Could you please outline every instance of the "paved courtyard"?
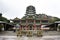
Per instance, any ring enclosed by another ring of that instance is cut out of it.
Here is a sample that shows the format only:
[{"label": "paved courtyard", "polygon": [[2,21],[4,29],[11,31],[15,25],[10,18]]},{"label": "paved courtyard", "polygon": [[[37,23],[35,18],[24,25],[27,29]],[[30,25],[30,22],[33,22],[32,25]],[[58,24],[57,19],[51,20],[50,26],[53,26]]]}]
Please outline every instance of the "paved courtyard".
[{"label": "paved courtyard", "polygon": [[0,36],[16,36],[16,33],[12,31],[3,31],[5,32],[0,32]]},{"label": "paved courtyard", "polygon": [[0,36],[0,40],[60,40],[60,36],[49,36],[37,37],[28,37],[24,36],[20,37],[12,36]]},{"label": "paved courtyard", "polygon": [[[60,35],[60,32],[56,31],[43,31],[42,35],[43,34],[45,36],[51,35],[49,36],[56,35]],[[10,36],[16,36],[16,32],[10,31],[3,31],[5,32],[0,32],[0,36],[7,36],[5,35]]]},{"label": "paved courtyard", "polygon": [[60,32],[54,31],[47,31],[43,32],[43,37],[39,37],[35,36],[29,37],[25,36],[19,37],[21,36],[17,37],[15,32],[11,31],[4,31],[6,32],[1,32],[0,35],[0,40],[60,40]]}]

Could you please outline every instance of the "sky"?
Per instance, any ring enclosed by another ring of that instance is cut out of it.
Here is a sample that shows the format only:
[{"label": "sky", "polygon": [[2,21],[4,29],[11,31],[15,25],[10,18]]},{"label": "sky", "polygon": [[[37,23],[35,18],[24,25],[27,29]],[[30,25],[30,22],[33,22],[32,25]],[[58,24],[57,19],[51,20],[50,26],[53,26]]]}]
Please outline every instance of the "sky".
[{"label": "sky", "polygon": [[8,18],[9,19],[14,19],[16,17],[21,18],[25,15],[23,14],[26,14],[26,10],[27,6],[31,5],[35,7],[36,11],[36,14],[43,14],[41,13],[46,14],[52,16],[54,16],[60,18],[60,0],[0,0],[0,13],[2,13],[4,17]]}]

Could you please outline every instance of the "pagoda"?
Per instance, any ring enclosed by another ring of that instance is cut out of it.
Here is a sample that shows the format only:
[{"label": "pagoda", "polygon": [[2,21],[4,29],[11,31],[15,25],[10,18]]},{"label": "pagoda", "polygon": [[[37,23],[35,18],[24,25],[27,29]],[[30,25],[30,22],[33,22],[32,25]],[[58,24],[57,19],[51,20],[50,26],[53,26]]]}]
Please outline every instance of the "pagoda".
[{"label": "pagoda", "polygon": [[36,10],[34,6],[31,5],[26,8],[26,12],[25,16],[23,16],[20,20],[20,26],[21,30],[39,30],[44,26],[49,24],[49,19],[47,15],[43,14],[36,14]]}]

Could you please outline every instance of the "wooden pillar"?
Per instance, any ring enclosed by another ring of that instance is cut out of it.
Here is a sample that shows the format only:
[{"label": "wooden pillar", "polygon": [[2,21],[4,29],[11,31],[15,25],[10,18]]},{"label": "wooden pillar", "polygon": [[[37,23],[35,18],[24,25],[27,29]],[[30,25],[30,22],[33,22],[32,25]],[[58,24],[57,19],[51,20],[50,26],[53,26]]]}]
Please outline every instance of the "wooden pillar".
[{"label": "wooden pillar", "polygon": [[56,22],[55,26],[55,30],[57,30],[58,24]]},{"label": "wooden pillar", "polygon": [[41,19],[40,21],[40,30],[41,28]]},{"label": "wooden pillar", "polygon": [[34,31],[36,28],[36,20],[34,20]]},{"label": "wooden pillar", "polygon": [[20,30],[22,30],[22,25],[20,25]]},{"label": "wooden pillar", "polygon": [[22,30],[21,19],[20,21],[20,30]]},{"label": "wooden pillar", "polygon": [[28,23],[26,19],[26,30],[28,30]]},{"label": "wooden pillar", "polygon": [[6,32],[6,28],[7,28],[5,23],[4,25],[4,29]]},{"label": "wooden pillar", "polygon": [[19,29],[21,30],[21,24]]},{"label": "wooden pillar", "polygon": [[42,27],[41,28],[42,25],[42,21],[40,19],[40,30]]}]

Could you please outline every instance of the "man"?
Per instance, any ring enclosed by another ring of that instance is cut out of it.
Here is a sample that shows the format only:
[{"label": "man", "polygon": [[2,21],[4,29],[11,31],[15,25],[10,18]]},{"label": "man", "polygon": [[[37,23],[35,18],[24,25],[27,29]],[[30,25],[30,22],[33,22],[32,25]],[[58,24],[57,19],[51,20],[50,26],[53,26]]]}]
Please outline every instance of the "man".
[{"label": "man", "polygon": [[16,27],[13,28],[14,32],[16,31]]}]

